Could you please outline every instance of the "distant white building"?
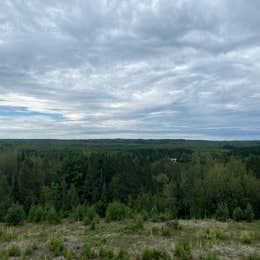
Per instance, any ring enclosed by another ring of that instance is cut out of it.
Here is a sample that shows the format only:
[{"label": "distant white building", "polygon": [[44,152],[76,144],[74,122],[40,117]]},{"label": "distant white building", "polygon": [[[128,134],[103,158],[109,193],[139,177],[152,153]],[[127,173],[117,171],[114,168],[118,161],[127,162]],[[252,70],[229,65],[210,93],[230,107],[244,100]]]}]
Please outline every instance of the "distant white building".
[{"label": "distant white building", "polygon": [[175,163],[177,162],[177,158],[170,158],[171,161]]}]

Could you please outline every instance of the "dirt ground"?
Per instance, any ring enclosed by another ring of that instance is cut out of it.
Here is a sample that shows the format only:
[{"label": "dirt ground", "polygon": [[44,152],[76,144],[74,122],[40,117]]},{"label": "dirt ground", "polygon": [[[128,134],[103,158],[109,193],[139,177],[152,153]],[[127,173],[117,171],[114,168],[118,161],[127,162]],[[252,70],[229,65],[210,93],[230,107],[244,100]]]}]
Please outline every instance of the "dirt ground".
[{"label": "dirt ground", "polygon": [[[116,255],[121,248],[127,251],[131,259],[136,259],[141,256],[144,248],[155,248],[162,249],[168,252],[172,259],[183,259],[175,256],[175,247],[176,243],[187,244],[189,245],[193,259],[201,259],[210,254],[214,254],[220,259],[260,259],[260,221],[256,221],[252,223],[240,223],[231,221],[225,223],[212,220],[179,220],[179,228],[169,228],[169,223],[160,222],[162,223],[145,222],[143,228],[137,227],[132,220],[107,223],[101,220],[95,227],[86,226],[82,223],[65,221],[61,224],[57,225],[27,223],[21,226],[15,227],[6,227],[2,225],[0,234],[0,259],[4,259],[1,255],[4,251],[9,249],[13,246],[18,246],[22,252],[19,257],[10,257],[7,259],[65,259],[64,256],[54,256],[48,245],[48,240],[55,235],[61,238],[65,247],[69,249],[74,255],[71,259],[77,259],[84,245],[89,245],[93,251],[98,252],[100,248],[106,246],[113,249]],[[31,245],[37,245],[30,256],[25,256],[25,249]],[[203,258],[206,259],[214,259],[212,258]]]}]

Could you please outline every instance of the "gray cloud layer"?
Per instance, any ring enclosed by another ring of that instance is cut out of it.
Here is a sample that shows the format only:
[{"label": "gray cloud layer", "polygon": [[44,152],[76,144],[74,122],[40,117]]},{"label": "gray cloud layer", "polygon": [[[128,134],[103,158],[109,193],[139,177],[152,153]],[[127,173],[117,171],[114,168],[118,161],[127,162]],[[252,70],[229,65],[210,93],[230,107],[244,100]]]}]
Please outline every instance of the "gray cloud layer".
[{"label": "gray cloud layer", "polygon": [[260,139],[260,18],[259,14],[260,4],[259,0],[220,0],[216,1],[200,0],[147,0],[143,1],[131,0],[77,0],[73,1],[4,0],[0,1],[0,138],[79,138],[112,137],[175,138],[229,139]]}]

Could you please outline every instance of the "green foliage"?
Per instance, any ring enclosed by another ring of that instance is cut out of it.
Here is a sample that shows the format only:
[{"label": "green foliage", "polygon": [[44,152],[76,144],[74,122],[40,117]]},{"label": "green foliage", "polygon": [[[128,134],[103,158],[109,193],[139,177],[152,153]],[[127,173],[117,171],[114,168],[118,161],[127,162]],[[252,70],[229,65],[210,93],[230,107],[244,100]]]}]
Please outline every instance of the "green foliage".
[{"label": "green foliage", "polygon": [[99,257],[101,257],[103,259],[113,259],[114,257],[114,252],[113,248],[109,247],[102,247],[99,252]]},{"label": "green foliage", "polygon": [[38,249],[38,246],[34,243],[32,244],[27,246],[24,251],[24,255],[27,256],[31,256],[32,255],[34,251]]},{"label": "green foliage", "polygon": [[[133,217],[133,211],[141,214],[144,220],[150,219],[158,222],[170,220],[176,218],[191,218],[216,217],[224,222],[230,215],[235,219],[241,219],[241,212],[238,208],[243,209],[243,218],[249,221],[260,217],[260,185],[258,173],[260,168],[260,154],[258,146],[242,148],[243,144],[236,144],[201,142],[177,142],[168,140],[158,141],[127,140],[79,141],[23,141],[11,141],[1,141],[0,158],[0,222],[6,220],[7,211],[14,202],[19,202],[29,214],[28,219],[33,222],[39,222],[46,221],[46,209],[54,208],[58,213],[59,217],[67,217],[71,213],[73,219],[83,221],[88,224],[93,220],[92,213],[86,213],[88,206],[84,205],[86,201],[91,205],[95,205],[95,209],[101,217],[107,216],[107,220],[120,220]],[[233,149],[232,153],[223,152],[223,149]],[[115,205],[112,201],[121,201],[121,203]],[[170,159],[177,158],[177,164]],[[232,210],[229,215],[228,209]]]},{"label": "green foliage", "polygon": [[174,255],[179,258],[183,260],[187,260],[192,259],[191,250],[189,245],[187,244],[182,244],[178,242],[176,242],[175,245]]},{"label": "green foliage", "polygon": [[61,220],[55,208],[54,207],[50,207],[52,208],[47,209],[46,214],[46,221],[50,224],[58,224],[62,221]]},{"label": "green foliage", "polygon": [[251,255],[246,258],[249,260],[260,260],[260,256],[256,255]]},{"label": "green foliage", "polygon": [[8,249],[8,253],[9,257],[17,257],[21,256],[21,251],[20,247],[19,247],[15,245],[14,245]]},{"label": "green foliage", "polygon": [[80,255],[80,260],[84,260],[96,258],[97,256],[97,255],[93,249],[87,244],[85,244],[82,249],[82,251]]},{"label": "green foliage", "polygon": [[115,258],[117,260],[130,260],[130,257],[127,251],[123,249],[120,249],[119,253],[118,254]]},{"label": "green foliage", "polygon": [[18,204],[19,203],[15,203],[11,205],[7,212],[6,218],[6,222],[10,225],[18,225],[23,223],[25,219],[25,213],[22,205]]},{"label": "green foliage", "polygon": [[34,250],[32,246],[30,245],[26,247],[24,253],[25,256],[31,256],[33,254]]},{"label": "green foliage", "polygon": [[203,260],[219,260],[220,259],[217,255],[216,253],[210,252],[200,258]]},{"label": "green foliage", "polygon": [[240,207],[236,207],[233,212],[233,219],[237,221],[241,221],[242,220],[244,216],[243,217],[243,212],[241,208]]},{"label": "green foliage", "polygon": [[144,250],[142,256],[142,260],[170,260],[171,258],[170,256],[165,250],[153,248],[147,248],[145,249]]},{"label": "green foliage", "polygon": [[8,250],[7,250],[0,248],[0,259],[3,260],[8,260],[9,258]]},{"label": "green foliage", "polygon": [[251,222],[252,222],[252,221],[254,218],[254,212],[251,204],[249,203],[248,202],[246,208],[244,212],[244,217],[246,221]]},{"label": "green foliage", "polygon": [[85,226],[86,225],[90,225],[88,224],[94,223],[94,222],[98,217],[98,216],[94,207],[86,207],[85,209],[83,218]]},{"label": "green foliage", "polygon": [[59,256],[63,255],[63,251],[65,247],[64,246],[62,239],[57,235],[53,235],[48,241],[48,245],[49,249],[54,255],[55,256]]},{"label": "green foliage", "polygon": [[242,243],[247,244],[251,244],[252,242],[252,238],[253,238],[251,233],[246,231],[242,231],[240,235],[240,239]]},{"label": "green foliage", "polygon": [[229,210],[226,204],[227,203],[219,203],[216,210],[216,219],[222,221],[226,221],[228,219],[229,215]]},{"label": "green foliage", "polygon": [[29,212],[28,216],[28,220],[32,222],[37,222],[35,223],[41,222],[45,220],[45,217],[46,213],[44,208],[40,205],[32,205]]},{"label": "green foliage", "polygon": [[128,207],[121,203],[114,201],[116,202],[109,203],[107,207],[106,214],[106,220],[109,221],[117,221],[122,220],[128,217],[129,217],[129,213],[130,211]]},{"label": "green foliage", "polygon": [[71,216],[74,220],[79,221],[83,221],[84,217],[85,217],[85,213],[87,209],[87,206],[84,204],[81,204],[77,205],[77,206],[73,208]]},{"label": "green foliage", "polygon": [[15,237],[15,232],[14,227],[9,227],[4,225],[0,225],[0,239],[6,242],[8,242],[12,241]]},{"label": "green foliage", "polygon": [[210,228],[212,229],[206,228],[208,229],[201,229],[197,231],[197,236],[199,240],[226,240],[228,239],[228,235],[223,229],[219,228]]}]

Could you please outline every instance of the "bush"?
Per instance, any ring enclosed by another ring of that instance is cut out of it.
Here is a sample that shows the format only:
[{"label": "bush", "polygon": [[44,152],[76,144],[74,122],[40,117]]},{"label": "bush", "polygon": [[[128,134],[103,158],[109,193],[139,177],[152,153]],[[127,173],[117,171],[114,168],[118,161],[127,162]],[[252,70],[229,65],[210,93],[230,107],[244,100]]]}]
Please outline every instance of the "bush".
[{"label": "bush", "polygon": [[128,252],[122,249],[120,249],[120,250],[117,257],[115,258],[118,260],[130,260],[130,258]]},{"label": "bush", "polygon": [[32,255],[34,251],[38,248],[36,244],[34,242],[32,245],[28,245],[25,250],[24,253],[25,257],[26,256]]},{"label": "bush", "polygon": [[252,242],[252,237],[251,233],[250,233],[246,231],[242,231],[240,237],[242,243],[247,244],[251,244]]},{"label": "bush", "polygon": [[205,239],[206,240],[226,240],[228,239],[228,235],[227,234],[224,230],[219,228],[214,228],[216,229],[207,229],[205,230],[201,229],[197,231],[197,236],[199,240]]},{"label": "bush", "polygon": [[8,253],[9,257],[17,257],[21,256],[21,249],[17,246],[13,245],[15,246],[12,246],[12,247],[8,249]]},{"label": "bush", "polygon": [[123,204],[119,202],[111,202],[113,203],[109,203],[106,210],[106,219],[109,221],[115,221],[122,220],[128,217],[129,215],[129,211],[130,211],[128,207],[127,207]]},{"label": "bush", "polygon": [[6,222],[10,225],[18,225],[23,223],[25,219],[25,213],[23,207],[17,203],[11,205],[7,212],[6,218]]},{"label": "bush", "polygon": [[246,208],[244,212],[244,217],[246,221],[251,222],[252,222],[252,221],[254,218],[254,212],[252,207],[250,203],[248,203]]},{"label": "bush", "polygon": [[243,212],[240,207],[236,207],[233,212],[233,219],[237,221],[241,221],[243,218]]},{"label": "bush", "polygon": [[46,221],[50,224],[57,224],[61,222],[61,220],[56,211],[54,207],[52,207],[48,209],[46,213]]},{"label": "bush", "polygon": [[113,259],[114,257],[114,252],[113,248],[109,247],[102,247],[99,252],[99,256],[104,259]]},{"label": "bush", "polygon": [[170,260],[171,258],[169,254],[164,250],[152,248],[146,248],[143,252],[142,256],[142,260]]},{"label": "bush", "polygon": [[55,235],[51,237],[48,241],[48,246],[50,250],[54,255],[55,256],[61,256],[63,253],[64,247],[65,249],[63,242],[59,236]]},{"label": "bush", "polygon": [[44,208],[40,205],[32,205],[29,212],[29,216],[28,217],[29,221],[34,222],[40,222],[44,220],[45,218],[45,212]]},{"label": "bush", "polygon": [[78,205],[74,208],[73,208],[71,216],[74,220],[79,221],[83,221],[83,220],[85,216],[86,207],[88,207],[84,204],[80,204]]},{"label": "bush", "polygon": [[33,249],[31,246],[27,246],[25,249],[24,254],[25,256],[29,256],[32,255],[34,250]]},{"label": "bush", "polygon": [[219,203],[216,210],[216,219],[220,221],[226,221],[228,219],[229,215],[229,210],[226,204],[227,203]]},{"label": "bush", "polygon": [[8,251],[4,249],[1,249],[0,247],[0,259],[3,260],[8,260],[9,258]]},{"label": "bush", "polygon": [[193,258],[192,257],[190,247],[188,244],[183,244],[176,242],[175,247],[174,254],[175,256],[180,258],[184,260],[188,260]]},{"label": "bush", "polygon": [[83,215],[84,213],[83,219],[84,217],[84,224],[87,225],[88,225],[94,222],[94,221],[98,216],[96,212],[94,207],[86,207],[84,212]]}]

